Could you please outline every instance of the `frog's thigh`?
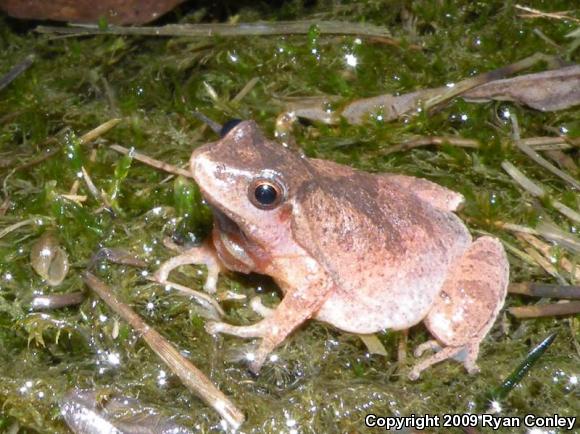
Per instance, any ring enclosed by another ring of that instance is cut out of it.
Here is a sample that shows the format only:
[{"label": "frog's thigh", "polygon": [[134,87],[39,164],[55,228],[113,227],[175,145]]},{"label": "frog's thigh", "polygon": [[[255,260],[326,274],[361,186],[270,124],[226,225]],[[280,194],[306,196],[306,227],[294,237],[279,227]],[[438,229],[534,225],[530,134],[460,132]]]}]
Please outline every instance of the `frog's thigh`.
[{"label": "frog's thigh", "polygon": [[207,278],[204,287],[205,290],[212,293],[216,291],[217,280],[219,273],[223,268],[218,258],[215,250],[209,241],[207,241],[200,246],[192,248],[164,262],[155,274],[155,278],[161,282],[166,282],[170,272],[179,266],[191,264],[206,265],[207,269]]},{"label": "frog's thigh", "polygon": [[396,174],[389,174],[384,177],[398,184],[404,189],[410,190],[416,195],[436,208],[447,211],[456,211],[464,202],[464,198],[461,194],[446,188],[428,180],[411,176]]},{"label": "frog's thigh", "polygon": [[505,252],[499,240],[491,237],[483,237],[476,240],[456,263],[452,265],[439,297],[424,322],[429,330],[445,348],[436,354],[418,364],[413,371],[416,374],[431,365],[447,358],[456,356],[461,353],[463,362],[469,373],[477,370],[476,361],[480,343],[491,327],[504,302],[509,278],[509,266]]}]

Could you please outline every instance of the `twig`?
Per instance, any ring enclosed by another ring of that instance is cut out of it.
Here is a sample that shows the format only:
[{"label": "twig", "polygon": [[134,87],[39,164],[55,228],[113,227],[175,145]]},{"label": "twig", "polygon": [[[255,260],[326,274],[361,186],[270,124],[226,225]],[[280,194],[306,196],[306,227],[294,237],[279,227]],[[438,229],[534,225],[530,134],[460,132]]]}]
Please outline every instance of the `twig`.
[{"label": "twig", "polygon": [[91,273],[85,271],[83,278],[86,284],[116,313],[138,331],[149,346],[166,364],[172,372],[180,378],[186,387],[211,407],[221,416],[236,429],[244,422],[245,418],[242,412],[218,389],[212,383],[203,373],[188,360],[160,334],[148,325],[127,305],[119,301],[108,286]]},{"label": "twig", "polygon": [[580,301],[574,301],[572,302],[566,302],[551,304],[536,305],[530,306],[513,307],[508,309],[509,313],[519,319],[526,318],[533,318],[549,316],[574,315],[580,313]]},{"label": "twig", "polygon": [[508,292],[516,294],[520,294],[528,296],[567,299],[580,299],[580,286],[559,285],[530,282],[523,282],[519,283],[513,283],[509,285]]},{"label": "twig", "polygon": [[379,37],[392,39],[387,28],[366,23],[360,23],[337,21],[306,21],[287,21],[243,23],[233,24],[221,23],[168,25],[159,27],[139,26],[129,27],[109,26],[105,29],[89,25],[64,27],[46,26],[39,26],[34,30],[40,33],[49,33],[83,35],[122,35],[168,37],[178,37],[201,38],[217,36],[226,37],[255,36],[267,36],[307,34],[314,25],[321,35],[353,35],[361,37]]},{"label": "twig", "polygon": [[2,77],[0,79],[0,90],[4,89],[7,86],[20,75],[28,69],[33,63],[36,57],[32,54],[27,56],[24,60],[15,66],[7,73]]},{"label": "twig", "polygon": [[93,141],[113,128],[123,120],[119,118],[112,118],[81,136],[80,139],[80,144],[87,144]]},{"label": "twig", "polygon": [[395,145],[388,148],[381,152],[381,155],[387,155],[398,152],[412,149],[417,147],[435,145],[451,144],[459,147],[470,148],[479,148],[480,144],[477,140],[460,138],[458,137],[430,136],[420,137]]},{"label": "twig", "polygon": [[124,147],[117,144],[114,144],[109,147],[120,154],[128,155],[136,160],[155,168],[163,171],[188,178],[193,178],[190,172],[186,170],[147,156],[133,149],[128,149]]}]

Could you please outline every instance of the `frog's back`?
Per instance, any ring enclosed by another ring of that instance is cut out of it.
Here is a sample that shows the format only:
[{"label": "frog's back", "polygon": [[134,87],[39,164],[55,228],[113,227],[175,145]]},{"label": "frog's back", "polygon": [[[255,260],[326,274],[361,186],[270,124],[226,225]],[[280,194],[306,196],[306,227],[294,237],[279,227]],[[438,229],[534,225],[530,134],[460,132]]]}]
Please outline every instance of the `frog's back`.
[{"label": "frog's back", "polygon": [[310,223],[296,226],[302,227],[302,245],[319,259],[332,276],[338,286],[317,314],[318,319],[331,323],[344,330],[361,333],[372,332],[386,328],[401,329],[417,323],[425,316],[439,293],[451,262],[465,251],[471,242],[471,238],[465,226],[453,213],[436,207],[387,176],[375,175],[319,160],[310,160],[318,176],[314,182],[304,187],[298,202],[303,209],[301,214],[310,216]]}]

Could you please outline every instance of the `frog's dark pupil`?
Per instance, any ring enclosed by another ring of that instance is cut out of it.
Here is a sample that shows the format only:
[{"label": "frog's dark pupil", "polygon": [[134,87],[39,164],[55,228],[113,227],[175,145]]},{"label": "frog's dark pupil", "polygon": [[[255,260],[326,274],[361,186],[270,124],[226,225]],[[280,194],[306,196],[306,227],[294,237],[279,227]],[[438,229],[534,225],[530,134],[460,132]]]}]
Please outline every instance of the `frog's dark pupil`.
[{"label": "frog's dark pupil", "polygon": [[272,205],[277,199],[278,193],[275,187],[270,184],[265,183],[257,186],[255,190],[255,198],[258,203],[265,206]]},{"label": "frog's dark pupil", "polygon": [[220,137],[225,137],[229,132],[230,131],[240,123],[242,122],[242,120],[233,118],[235,119],[231,119],[224,123],[220,131]]}]

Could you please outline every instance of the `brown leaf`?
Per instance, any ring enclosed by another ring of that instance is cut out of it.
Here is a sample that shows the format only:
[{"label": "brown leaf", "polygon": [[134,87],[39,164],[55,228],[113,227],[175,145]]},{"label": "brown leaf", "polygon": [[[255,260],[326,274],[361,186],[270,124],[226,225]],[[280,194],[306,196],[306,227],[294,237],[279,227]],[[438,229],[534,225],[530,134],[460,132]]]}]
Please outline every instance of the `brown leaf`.
[{"label": "brown leaf", "polygon": [[496,80],[477,87],[462,96],[468,101],[479,102],[492,100],[513,101],[541,111],[551,111],[562,110],[580,104],[580,64],[567,67],[531,74],[523,75],[508,79]]}]

